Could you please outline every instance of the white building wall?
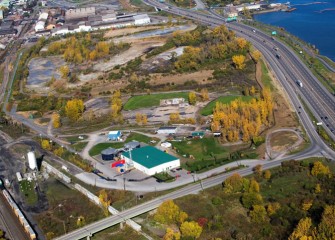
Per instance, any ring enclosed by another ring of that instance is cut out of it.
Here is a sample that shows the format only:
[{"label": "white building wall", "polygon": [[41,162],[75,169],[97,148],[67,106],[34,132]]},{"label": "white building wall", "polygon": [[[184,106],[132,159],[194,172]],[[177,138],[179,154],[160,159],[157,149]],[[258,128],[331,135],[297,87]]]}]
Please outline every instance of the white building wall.
[{"label": "white building wall", "polygon": [[45,21],[38,21],[35,26],[35,30],[36,32],[41,31],[43,31],[45,27]]},{"label": "white building wall", "polygon": [[[171,169],[180,167],[180,161],[181,160],[177,159],[173,161],[172,161],[156,166],[152,168],[148,168],[138,163],[133,160],[133,164],[134,168],[148,175],[154,175],[154,174],[163,172]],[[122,155],[127,164],[128,163],[132,161],[128,158]]]},{"label": "white building wall", "polygon": [[175,134],[176,133],[176,129],[158,129],[157,132],[159,134]]},{"label": "white building wall", "polygon": [[141,15],[136,15],[133,17],[135,21],[135,25],[139,25],[148,24],[150,23],[150,19],[148,15],[147,14],[143,14]]}]

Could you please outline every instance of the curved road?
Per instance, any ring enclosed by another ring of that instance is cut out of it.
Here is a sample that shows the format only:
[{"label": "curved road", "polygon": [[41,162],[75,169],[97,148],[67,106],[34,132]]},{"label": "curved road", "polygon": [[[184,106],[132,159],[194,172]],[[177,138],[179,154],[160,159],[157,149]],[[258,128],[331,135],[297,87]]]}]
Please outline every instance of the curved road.
[{"label": "curved road", "polygon": [[[330,128],[334,127],[335,107],[334,97],[322,86],[303,63],[299,59],[294,52],[284,45],[261,32],[254,33],[252,28],[238,23],[228,24],[229,29],[236,31],[237,35],[247,38],[255,47],[261,51],[264,57],[288,94],[293,105],[296,110],[301,109],[299,116],[300,121],[305,128],[311,142],[311,146],[305,151],[295,155],[295,159],[307,157],[322,152],[335,160],[335,154],[320,138],[315,129],[315,127],[305,110],[302,106],[300,98],[302,98],[308,105],[316,116],[318,120],[325,114],[329,115],[325,122],[331,126],[327,128],[328,133],[331,133]],[[72,239],[78,239],[90,236],[94,233],[156,208],[165,200],[178,198],[190,194],[196,193],[202,190],[219,184],[233,173],[227,173],[200,181],[200,183],[190,185],[163,196],[121,212],[117,215],[102,220],[89,225],[58,238],[59,240]],[[161,3],[151,0],[143,0],[147,4],[156,7],[168,12],[202,22],[211,26],[216,26],[225,23],[222,19],[215,16],[186,10],[170,5]],[[273,161],[266,161],[263,165],[263,169],[268,169],[278,166],[284,161],[292,158],[293,156]],[[248,175],[252,173],[252,167],[235,171],[242,176]],[[273,48],[275,46],[280,49],[282,56],[280,59],[276,58]],[[299,88],[295,82],[298,79],[302,81],[305,87]]]}]

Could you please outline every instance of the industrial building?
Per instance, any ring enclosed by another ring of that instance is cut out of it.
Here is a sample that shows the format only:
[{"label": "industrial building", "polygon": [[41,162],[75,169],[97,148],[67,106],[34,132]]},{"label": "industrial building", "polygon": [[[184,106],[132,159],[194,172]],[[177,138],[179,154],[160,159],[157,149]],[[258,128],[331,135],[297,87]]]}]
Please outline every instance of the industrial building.
[{"label": "industrial building", "polygon": [[100,16],[94,15],[87,17],[87,21],[82,21],[75,24],[70,25],[65,23],[62,27],[52,29],[52,35],[54,36],[58,35],[62,35],[70,33],[82,32],[91,31],[101,30],[113,28],[122,28],[132,26],[144,25],[150,23],[150,17],[146,14],[134,15],[118,16],[114,13],[108,13],[110,14]]},{"label": "industrial building", "polygon": [[258,10],[262,7],[261,6],[260,4],[243,4],[245,5],[236,6],[236,10],[239,12],[241,12],[245,10],[243,9],[252,10]]},{"label": "industrial building", "polygon": [[191,136],[194,138],[201,138],[201,140],[204,136],[205,135],[203,131],[195,131],[197,132],[192,132]]},{"label": "industrial building", "polygon": [[95,7],[88,7],[86,8],[70,9],[66,11],[65,15],[65,19],[67,20],[71,20],[76,19],[85,18],[89,16],[95,15],[96,14],[96,10]]},{"label": "industrial building", "polygon": [[172,126],[169,126],[165,127],[161,127],[157,130],[157,134],[175,134],[177,131],[177,127]]},{"label": "industrial building", "polygon": [[106,149],[102,151],[101,150],[101,154],[102,160],[108,161],[109,160],[113,160],[115,156],[116,157],[118,153],[118,150],[117,150],[113,148],[110,147]]},{"label": "industrial building", "polygon": [[171,169],[180,167],[180,159],[156,148],[151,146],[144,146],[146,147],[136,148],[131,151],[122,153],[121,158],[125,160],[126,165],[134,168],[148,175],[156,175],[154,174],[167,171]]},{"label": "industrial building", "polygon": [[17,34],[17,30],[15,29],[14,28],[14,21],[12,20],[8,20],[10,21],[6,21],[2,22],[1,26],[0,27],[0,36],[15,36]]},{"label": "industrial building", "polygon": [[115,141],[120,141],[121,139],[122,134],[121,131],[110,131],[108,134],[108,140]]},{"label": "industrial building", "polygon": [[36,32],[43,31],[45,28],[46,22],[48,17],[48,13],[44,12],[45,13],[41,13],[35,26],[35,30]]}]

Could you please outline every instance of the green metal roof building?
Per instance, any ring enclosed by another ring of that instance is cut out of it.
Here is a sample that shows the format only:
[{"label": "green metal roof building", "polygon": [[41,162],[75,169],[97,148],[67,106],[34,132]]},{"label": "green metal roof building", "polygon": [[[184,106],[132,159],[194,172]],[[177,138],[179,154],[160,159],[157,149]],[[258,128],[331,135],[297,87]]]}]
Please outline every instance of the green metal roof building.
[{"label": "green metal roof building", "polygon": [[132,165],[137,169],[149,175],[153,175],[157,173],[163,172],[175,168],[180,167],[180,160],[176,157],[171,155],[156,148],[151,146],[147,146],[135,149],[130,152],[124,152],[121,156],[125,160],[127,164]]},{"label": "green metal roof building", "polygon": [[197,132],[192,132],[192,137],[196,137],[203,138],[204,136],[204,132],[202,131],[195,131]]}]

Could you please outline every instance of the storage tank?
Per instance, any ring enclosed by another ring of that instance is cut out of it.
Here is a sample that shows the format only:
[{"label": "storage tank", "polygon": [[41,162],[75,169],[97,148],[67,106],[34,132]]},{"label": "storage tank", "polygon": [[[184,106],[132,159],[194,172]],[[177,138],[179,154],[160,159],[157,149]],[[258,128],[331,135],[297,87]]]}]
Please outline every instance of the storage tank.
[{"label": "storage tank", "polygon": [[28,161],[29,167],[32,171],[33,170],[37,169],[37,163],[35,153],[33,151],[29,151],[31,152],[28,152],[27,157],[28,155]]},{"label": "storage tank", "polygon": [[111,148],[108,148],[102,151],[101,154],[102,160],[108,161],[109,160],[113,160],[116,156],[118,152],[116,149],[109,147]]}]

